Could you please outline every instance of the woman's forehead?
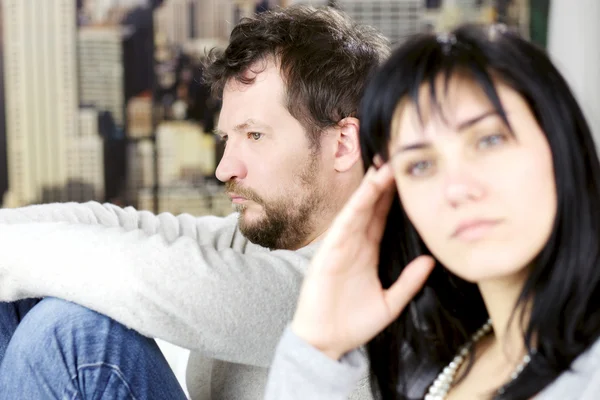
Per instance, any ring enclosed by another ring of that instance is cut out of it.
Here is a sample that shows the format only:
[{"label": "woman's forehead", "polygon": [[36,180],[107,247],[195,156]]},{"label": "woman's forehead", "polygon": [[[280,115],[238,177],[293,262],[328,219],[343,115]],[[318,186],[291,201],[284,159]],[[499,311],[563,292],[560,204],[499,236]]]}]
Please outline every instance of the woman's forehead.
[{"label": "woman's forehead", "polygon": [[[400,139],[401,132],[411,136],[426,135],[428,130],[432,129],[436,126],[443,126],[447,128],[456,129],[464,122],[486,112],[496,112],[500,114],[489,97],[479,83],[473,79],[462,75],[451,76],[447,81],[440,78],[435,81],[435,86],[433,92],[429,83],[422,84],[415,98],[408,95],[403,97],[398,103],[394,112],[390,127],[392,144]],[[515,95],[519,97],[511,88],[500,82],[494,82],[494,87],[505,109],[505,103],[510,103]]]}]

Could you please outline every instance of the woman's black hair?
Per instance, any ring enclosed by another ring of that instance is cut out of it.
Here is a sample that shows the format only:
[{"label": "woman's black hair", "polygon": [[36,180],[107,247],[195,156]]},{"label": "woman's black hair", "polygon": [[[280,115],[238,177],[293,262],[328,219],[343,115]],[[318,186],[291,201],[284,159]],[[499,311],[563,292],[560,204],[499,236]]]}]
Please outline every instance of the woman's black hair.
[{"label": "woman's black hair", "polygon": [[[551,236],[537,258],[515,307],[516,312],[527,298],[532,300],[530,319],[524,326],[524,342],[528,349],[535,347],[536,351],[529,365],[496,399],[528,399],[540,391],[570,366],[571,362],[598,338],[600,331],[600,261],[598,249],[600,245],[600,167],[590,129],[570,89],[545,52],[502,26],[462,25],[447,35],[421,34],[413,37],[398,48],[372,78],[367,86],[359,114],[361,121],[361,146],[365,168],[370,167],[376,153],[387,161],[392,122],[401,101],[406,99],[419,105],[419,90],[424,84],[429,86],[433,105],[438,106],[436,79],[445,76],[446,84],[456,73],[465,74],[484,91],[494,108],[507,124],[506,116],[494,84],[501,81],[522,96],[545,134],[551,150],[557,195],[557,212]],[[374,393],[384,399],[410,399],[422,397],[427,387],[443,367],[449,363],[461,345],[487,320],[488,316],[477,286],[455,276],[438,263],[423,289],[396,321],[367,345],[371,365]],[[397,196],[389,214],[380,252],[379,276],[384,287],[389,287],[408,263],[418,255],[430,253],[411,224]]]}]

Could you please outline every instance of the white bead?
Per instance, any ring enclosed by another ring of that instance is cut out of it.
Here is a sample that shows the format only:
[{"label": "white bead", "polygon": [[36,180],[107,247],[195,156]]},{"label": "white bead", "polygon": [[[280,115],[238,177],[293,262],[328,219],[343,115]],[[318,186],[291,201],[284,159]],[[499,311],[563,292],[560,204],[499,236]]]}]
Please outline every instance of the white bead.
[{"label": "white bead", "polygon": [[526,365],[521,364],[517,366],[516,372],[517,374],[523,371],[523,370],[525,366]]},{"label": "white bead", "polygon": [[[474,344],[493,329],[492,321],[490,319],[477,331],[473,334],[471,340],[459,349],[458,353],[449,364],[439,374],[432,384],[428,389],[428,393],[423,400],[444,400],[452,385],[455,375],[471,350]],[[521,363],[511,376],[512,380],[516,379],[530,360],[529,355],[526,355]],[[502,394],[505,390],[505,385],[497,391]]]}]

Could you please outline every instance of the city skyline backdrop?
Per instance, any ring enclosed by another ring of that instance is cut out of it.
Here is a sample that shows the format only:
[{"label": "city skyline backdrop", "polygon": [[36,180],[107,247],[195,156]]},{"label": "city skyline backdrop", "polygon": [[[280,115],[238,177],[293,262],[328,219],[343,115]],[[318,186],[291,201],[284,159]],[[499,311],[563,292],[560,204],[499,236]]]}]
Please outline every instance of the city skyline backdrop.
[{"label": "city skyline backdrop", "polygon": [[0,191],[5,208],[38,203],[60,201],[105,201],[161,212],[224,215],[232,210],[229,202],[213,175],[223,149],[212,132],[219,105],[201,83],[201,58],[209,48],[226,46],[230,30],[243,17],[275,7],[300,3],[337,6],[359,22],[375,26],[394,43],[415,32],[443,29],[467,20],[489,22],[503,18],[524,30],[528,29],[528,11],[523,9],[524,1],[483,0],[342,0],[334,1],[176,0],[43,0],[0,0],[0,117]]}]

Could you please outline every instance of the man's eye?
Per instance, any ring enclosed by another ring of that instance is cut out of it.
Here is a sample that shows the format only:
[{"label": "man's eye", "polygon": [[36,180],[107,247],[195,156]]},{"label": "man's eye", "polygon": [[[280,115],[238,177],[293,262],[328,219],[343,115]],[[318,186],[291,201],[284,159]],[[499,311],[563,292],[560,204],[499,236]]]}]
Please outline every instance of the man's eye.
[{"label": "man's eye", "polygon": [[247,135],[248,139],[252,139],[256,141],[262,138],[263,134],[258,132],[248,132]]},{"label": "man's eye", "polygon": [[228,140],[228,135],[218,135],[219,139],[223,142],[227,142]]}]

